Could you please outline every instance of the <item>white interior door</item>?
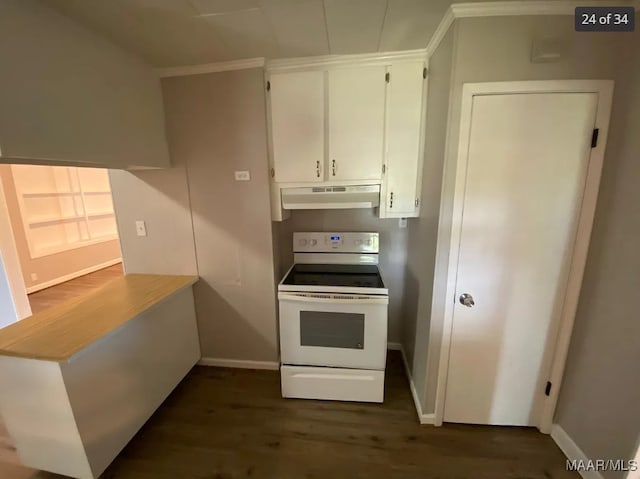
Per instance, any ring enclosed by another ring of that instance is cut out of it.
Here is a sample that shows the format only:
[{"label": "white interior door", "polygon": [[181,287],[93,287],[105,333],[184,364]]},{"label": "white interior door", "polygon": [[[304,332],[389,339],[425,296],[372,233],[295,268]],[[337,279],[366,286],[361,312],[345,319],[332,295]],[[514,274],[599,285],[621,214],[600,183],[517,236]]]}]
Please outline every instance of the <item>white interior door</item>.
[{"label": "white interior door", "polygon": [[327,180],[380,180],[382,173],[386,82],[385,77],[386,70],[384,66],[376,66],[351,69],[338,69],[329,71],[328,87],[329,93],[329,150]]},{"label": "white interior door", "polygon": [[[557,333],[557,323],[564,296],[587,170],[599,95],[592,93],[536,93],[474,96],[473,103],[456,284],[456,304],[454,308],[443,421],[481,424],[533,426],[538,424],[551,361],[551,352]],[[475,304],[471,307],[461,304],[459,298],[465,293],[471,295]]]}]

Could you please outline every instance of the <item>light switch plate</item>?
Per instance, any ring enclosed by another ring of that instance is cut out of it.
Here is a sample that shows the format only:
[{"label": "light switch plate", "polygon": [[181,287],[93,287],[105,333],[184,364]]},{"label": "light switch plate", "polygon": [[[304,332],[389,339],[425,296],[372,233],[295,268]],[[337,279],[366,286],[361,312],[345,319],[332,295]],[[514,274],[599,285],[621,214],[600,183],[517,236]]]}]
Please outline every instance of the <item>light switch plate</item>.
[{"label": "light switch plate", "polygon": [[406,228],[407,226],[407,218],[399,218],[399,228]]},{"label": "light switch plate", "polygon": [[136,224],[136,228],[137,236],[143,237],[147,236],[145,221],[141,220],[137,220],[135,224]]},{"label": "light switch plate", "polygon": [[238,181],[250,181],[250,172],[246,170],[242,170],[244,171],[235,171],[234,176],[235,174],[235,180]]}]

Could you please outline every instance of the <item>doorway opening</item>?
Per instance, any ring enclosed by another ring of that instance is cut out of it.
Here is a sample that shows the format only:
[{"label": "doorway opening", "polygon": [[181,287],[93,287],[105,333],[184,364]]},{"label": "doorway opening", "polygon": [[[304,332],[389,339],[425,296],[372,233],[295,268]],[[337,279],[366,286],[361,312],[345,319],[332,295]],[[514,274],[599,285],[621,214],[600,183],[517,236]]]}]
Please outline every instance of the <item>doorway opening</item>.
[{"label": "doorway opening", "polygon": [[[1,245],[5,280],[13,288],[14,318],[5,313],[0,323],[2,327],[87,292],[122,274],[120,245],[107,169],[95,168],[10,164],[2,164],[0,168],[0,215],[4,231]],[[27,293],[28,305],[19,299]]]}]

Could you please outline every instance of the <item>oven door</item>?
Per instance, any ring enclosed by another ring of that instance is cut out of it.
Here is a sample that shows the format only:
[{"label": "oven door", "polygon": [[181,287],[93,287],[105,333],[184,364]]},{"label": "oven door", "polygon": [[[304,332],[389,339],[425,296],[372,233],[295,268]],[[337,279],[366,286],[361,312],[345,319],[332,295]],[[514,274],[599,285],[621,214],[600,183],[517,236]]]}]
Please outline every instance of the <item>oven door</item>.
[{"label": "oven door", "polygon": [[279,292],[281,360],[283,364],[294,365],[306,365],[385,370],[387,338],[387,317],[388,297],[371,295],[351,295],[343,294]]}]

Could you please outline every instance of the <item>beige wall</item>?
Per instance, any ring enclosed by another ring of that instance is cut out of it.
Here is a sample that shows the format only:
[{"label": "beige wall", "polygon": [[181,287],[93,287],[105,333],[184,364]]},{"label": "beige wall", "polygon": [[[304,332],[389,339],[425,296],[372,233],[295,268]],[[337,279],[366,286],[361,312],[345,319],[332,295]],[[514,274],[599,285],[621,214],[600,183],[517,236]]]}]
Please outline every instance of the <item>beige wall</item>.
[{"label": "beige wall", "polygon": [[[198,270],[202,279],[194,290],[203,357],[265,361],[278,361],[278,356],[272,235],[270,213],[264,78],[262,68],[239,71],[171,78],[162,81],[167,119],[167,131],[172,159],[177,164],[186,166],[188,178]],[[251,182],[236,182],[233,175],[235,170],[250,170]]]},{"label": "beige wall", "polygon": [[[612,79],[616,76],[618,61],[616,54],[628,39],[626,35],[601,33],[575,33],[572,16],[519,16],[515,17],[493,17],[465,18],[456,21],[456,45],[454,51],[454,59],[449,124],[447,130],[447,152],[445,158],[440,213],[442,221],[438,236],[438,246],[430,322],[431,340],[430,346],[434,351],[439,348],[445,300],[444,287],[446,283],[450,236],[450,226],[458,142],[462,86],[466,82],[510,81],[556,79]],[[558,36],[565,42],[566,52],[560,61],[552,63],[531,63],[530,56],[532,42],[536,37]],[[435,411],[436,380],[439,363],[439,354],[430,354],[426,374],[427,383],[424,413]],[[419,368],[414,360],[414,369]]]},{"label": "beige wall", "polygon": [[[167,170],[135,172],[112,171],[110,175],[126,271],[183,274],[200,274],[201,280],[193,287],[203,357],[261,361],[277,361],[278,357],[273,253],[266,140],[266,119],[262,69],[238,71],[171,78],[162,81],[167,115],[167,131],[174,168]],[[134,220],[146,220],[148,237],[136,237]],[[235,170],[250,170],[251,182],[235,182]]]},{"label": "beige wall", "polygon": [[[600,458],[630,459],[634,457],[640,433],[640,385],[638,378],[640,371],[640,324],[637,305],[638,288],[640,284],[640,191],[638,184],[640,177],[640,34],[636,33],[625,47],[615,55],[620,61],[620,72],[616,86],[610,132],[595,222],[575,325],[555,419],[587,456],[593,459]],[[625,477],[622,472],[604,472],[603,476],[608,479]]]},{"label": "beige wall", "polygon": [[44,159],[56,164],[75,163],[109,167],[142,166],[169,166],[169,160],[164,133],[162,101],[159,82],[154,71],[137,59],[109,42],[35,0],[0,0],[0,64],[3,70],[0,79],[0,162],[29,163]]},{"label": "beige wall", "polygon": [[[121,246],[124,269],[126,273],[179,274],[197,274],[197,270],[186,171],[184,166],[168,169],[131,172],[120,170],[110,170],[109,175]],[[135,223],[138,219],[144,221],[146,226],[147,236],[141,237],[137,236]]]},{"label": "beige wall", "polygon": [[283,222],[273,224],[277,231],[277,238],[280,269],[278,277],[278,281],[293,263],[292,244],[292,233],[298,231],[371,231],[380,233],[380,269],[390,296],[389,311],[388,342],[400,342],[401,338],[402,307],[404,290],[407,237],[407,229],[399,228],[398,219],[379,219],[373,209],[354,209],[352,210],[297,210],[291,212],[291,218]]},{"label": "beige wall", "polygon": [[[31,259],[28,242],[19,207],[17,194],[10,165],[0,165],[0,180],[4,186],[6,201],[25,286],[29,288],[36,288],[42,284],[57,280],[62,277],[69,276],[90,268],[118,260],[121,256],[118,240],[112,240],[101,243],[89,245],[58,253]],[[36,281],[31,278],[32,272],[37,275]]]},{"label": "beige wall", "polygon": [[[452,67],[456,29],[454,25],[448,32],[429,62],[429,82],[425,131],[425,144],[422,186],[422,204],[420,217],[416,219],[409,219],[407,260],[403,317],[403,347],[412,371],[413,379],[424,409],[426,378],[427,354],[439,354],[439,341],[433,341],[429,347],[430,333],[431,303],[436,255],[442,172],[444,162],[447,118],[449,107]],[[442,334],[440,330],[432,332],[434,339]]]}]

